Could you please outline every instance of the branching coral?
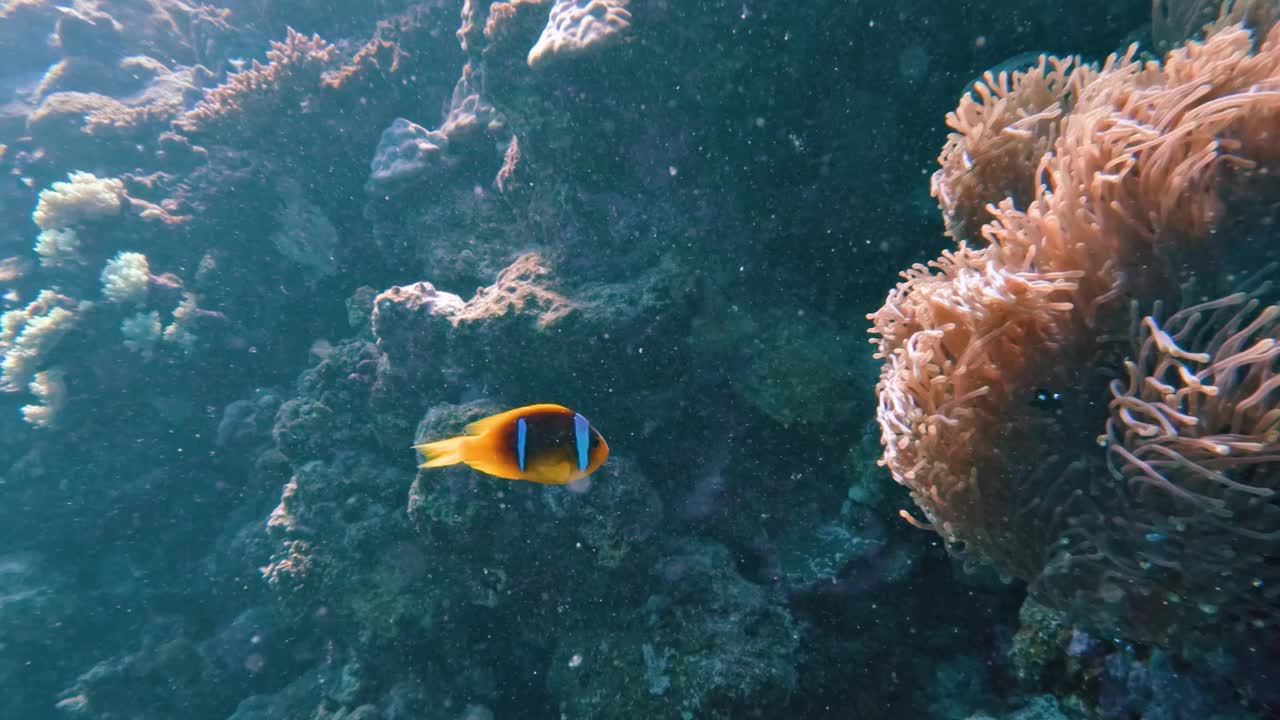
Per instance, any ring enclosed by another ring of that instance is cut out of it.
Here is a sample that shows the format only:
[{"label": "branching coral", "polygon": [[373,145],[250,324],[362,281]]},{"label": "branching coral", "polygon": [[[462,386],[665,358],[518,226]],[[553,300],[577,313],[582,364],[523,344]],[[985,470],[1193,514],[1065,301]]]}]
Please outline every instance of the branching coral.
[{"label": "branching coral", "polygon": [[193,351],[199,340],[198,336],[193,332],[193,328],[202,316],[218,316],[218,314],[210,311],[202,310],[198,307],[196,297],[190,293],[184,293],[184,298],[172,314],[173,320],[164,330],[162,337],[165,342],[176,345],[189,354]]},{"label": "branching coral", "polygon": [[183,113],[192,100],[202,94],[201,85],[209,72],[202,67],[171,70],[149,57],[128,57],[120,61],[116,72],[148,83],[136,92],[115,97],[96,92],[61,91],[48,94],[26,120],[33,139],[49,152],[55,152],[60,156],[91,159],[111,154],[102,147],[118,148],[129,142],[136,143],[162,132],[171,121]]},{"label": "branching coral", "polygon": [[306,93],[319,86],[323,74],[335,56],[336,48],[317,36],[307,37],[290,28],[284,41],[274,42],[267,54],[268,63],[262,64],[255,60],[249,68],[230,76],[225,83],[207,92],[203,100],[175,122],[175,126],[185,133],[197,136],[211,134],[227,139],[239,137],[243,132],[253,132],[242,123],[244,116],[268,116],[302,110]]},{"label": "branching coral", "polygon": [[[1069,108],[1036,79],[1038,101],[1016,106],[1017,86],[963,101],[954,126],[980,128],[975,135],[953,136],[943,154],[942,196],[958,203],[982,201],[1009,191],[999,182],[960,190],[946,171],[966,145],[999,130],[1005,149],[971,158],[976,178],[1001,178],[1005,167],[1026,175],[1033,193],[1025,202],[1009,196],[988,209],[993,219],[982,228],[987,247],[962,246],[927,266],[913,267],[873,318],[884,363],[879,390],[884,462],[952,547],[1028,581],[1041,602],[1073,611],[1078,619],[1135,637],[1178,643],[1229,619],[1236,627],[1278,619],[1277,596],[1267,588],[1279,583],[1280,515],[1274,502],[1280,468],[1275,428],[1280,399],[1275,373],[1277,326],[1265,283],[1251,295],[1239,292],[1240,265],[1260,260],[1234,257],[1236,247],[1220,230],[1231,217],[1230,198],[1267,187],[1254,181],[1277,170],[1276,132],[1280,132],[1280,31],[1273,30],[1254,53],[1249,32],[1234,27],[1170,53],[1163,63],[1135,61],[1131,50],[1100,68],[1061,72],[1067,65],[1049,60],[1071,99]],[[958,205],[952,228],[971,228],[975,208]],[[1162,302],[1186,306],[1160,325]],[[1188,288],[1208,302],[1181,303]],[[1005,131],[1020,121],[1029,133]],[[1129,383],[1108,381],[1124,373]]]}]

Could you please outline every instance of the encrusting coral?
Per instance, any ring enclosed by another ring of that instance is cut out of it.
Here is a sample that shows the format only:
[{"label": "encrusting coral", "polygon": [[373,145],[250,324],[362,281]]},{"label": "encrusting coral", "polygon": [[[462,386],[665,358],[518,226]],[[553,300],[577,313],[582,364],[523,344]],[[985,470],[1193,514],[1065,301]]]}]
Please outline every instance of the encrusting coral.
[{"label": "encrusting coral", "polygon": [[437,130],[428,130],[404,118],[397,118],[381,135],[371,163],[366,190],[373,194],[392,194],[415,182],[419,182],[465,163],[470,156],[486,157],[477,145],[488,135],[501,130],[502,124],[497,112],[481,98],[475,87],[479,81],[469,67],[464,67],[462,76],[455,86],[447,115]]},{"label": "encrusting coral", "polygon": [[[1246,282],[1247,271],[1272,261],[1273,243],[1253,238],[1269,226],[1243,211],[1276,190],[1267,180],[1280,164],[1280,29],[1272,29],[1255,50],[1250,32],[1235,26],[1173,51],[1162,62],[1137,62],[1132,49],[1096,70],[1051,60],[1040,65],[962,101],[935,185],[954,233],[968,238],[978,209],[958,204],[988,201],[1021,185],[1033,192],[1025,201],[1011,195],[988,207],[993,219],[982,228],[985,248],[964,243],[929,265],[912,267],[873,318],[883,365],[879,388],[884,462],[954,549],[1028,581],[1036,599],[1070,613],[1074,620],[1134,638],[1175,644],[1270,624],[1280,619],[1280,570],[1270,559],[1280,554],[1280,383],[1275,372],[1280,340],[1272,269]],[[958,154],[969,169],[956,174]]]}]

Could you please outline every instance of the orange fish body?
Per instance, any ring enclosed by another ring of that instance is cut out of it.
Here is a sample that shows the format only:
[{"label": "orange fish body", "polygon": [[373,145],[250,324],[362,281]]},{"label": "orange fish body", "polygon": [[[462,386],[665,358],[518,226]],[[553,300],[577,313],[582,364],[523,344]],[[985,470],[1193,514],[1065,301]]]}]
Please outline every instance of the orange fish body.
[{"label": "orange fish body", "polygon": [[422,452],[426,461],[418,467],[427,468],[463,463],[479,471],[502,478],[549,484],[566,484],[587,476],[604,464],[610,450],[601,434],[581,415],[563,406],[552,404],[537,404],[514,409],[473,422],[466,427],[466,434],[443,440],[412,446]]}]

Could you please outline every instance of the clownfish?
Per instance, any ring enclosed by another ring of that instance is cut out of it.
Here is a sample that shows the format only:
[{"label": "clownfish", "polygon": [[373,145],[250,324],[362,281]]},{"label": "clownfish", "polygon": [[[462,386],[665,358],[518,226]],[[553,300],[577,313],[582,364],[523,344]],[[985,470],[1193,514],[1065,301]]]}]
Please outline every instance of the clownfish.
[{"label": "clownfish", "polygon": [[479,471],[502,478],[549,484],[566,484],[587,476],[603,465],[609,455],[609,448],[601,434],[580,414],[557,404],[538,404],[518,408],[481,419],[466,426],[467,434],[414,446],[427,460],[418,467],[429,468],[463,463]]}]

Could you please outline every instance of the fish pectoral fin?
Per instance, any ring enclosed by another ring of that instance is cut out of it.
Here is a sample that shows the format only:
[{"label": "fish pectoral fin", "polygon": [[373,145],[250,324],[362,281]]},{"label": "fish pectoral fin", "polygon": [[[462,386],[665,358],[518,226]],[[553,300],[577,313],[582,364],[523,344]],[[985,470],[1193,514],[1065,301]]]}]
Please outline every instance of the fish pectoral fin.
[{"label": "fish pectoral fin", "polygon": [[523,479],[524,475],[516,465],[498,459],[488,458],[473,458],[466,459],[466,464],[475,470],[501,478],[514,480]]}]

